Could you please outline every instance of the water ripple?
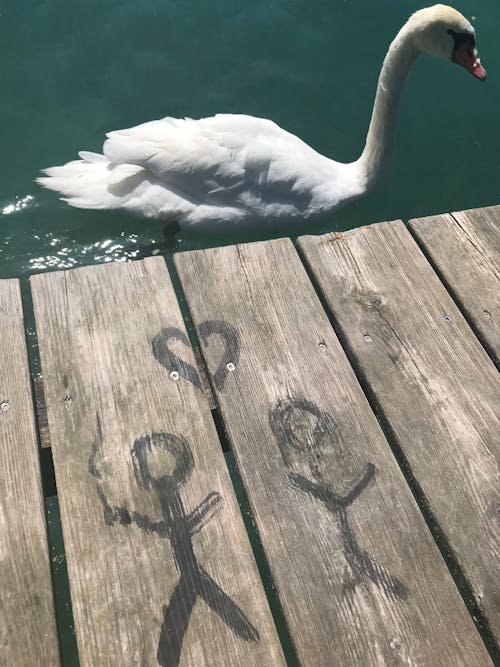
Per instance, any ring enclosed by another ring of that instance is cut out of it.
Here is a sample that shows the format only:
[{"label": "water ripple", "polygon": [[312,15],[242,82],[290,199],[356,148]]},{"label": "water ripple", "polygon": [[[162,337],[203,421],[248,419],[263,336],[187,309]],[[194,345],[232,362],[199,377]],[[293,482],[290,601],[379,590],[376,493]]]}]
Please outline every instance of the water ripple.
[{"label": "water ripple", "polygon": [[28,194],[23,197],[16,196],[14,202],[11,202],[1,208],[1,214],[6,216],[15,213],[21,212],[27,208],[36,206],[36,201],[33,195]]}]

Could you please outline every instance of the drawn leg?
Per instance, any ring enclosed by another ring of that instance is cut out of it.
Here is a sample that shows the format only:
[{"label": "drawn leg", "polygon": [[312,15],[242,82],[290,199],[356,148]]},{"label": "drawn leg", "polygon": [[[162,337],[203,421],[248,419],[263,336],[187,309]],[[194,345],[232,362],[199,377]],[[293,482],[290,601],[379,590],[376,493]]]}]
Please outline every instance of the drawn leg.
[{"label": "drawn leg", "polygon": [[202,568],[199,568],[200,585],[199,594],[211,609],[216,612],[231,630],[237,635],[246,641],[258,642],[260,639],[257,629],[253,627],[243,612]]},{"label": "drawn leg", "polygon": [[341,530],[347,564],[344,574],[344,594],[353,594],[357,585],[363,582],[363,574],[372,580],[387,596],[392,601],[399,599],[406,599],[409,593],[405,585],[398,579],[390,574],[365,550],[360,547],[349,523],[346,511],[342,510],[339,514]]},{"label": "drawn leg", "polygon": [[170,599],[169,605],[163,608],[164,619],[162,624],[157,652],[157,656],[158,664],[162,667],[177,667],[179,663],[183,641],[198,594],[192,581],[189,581],[182,575]]}]

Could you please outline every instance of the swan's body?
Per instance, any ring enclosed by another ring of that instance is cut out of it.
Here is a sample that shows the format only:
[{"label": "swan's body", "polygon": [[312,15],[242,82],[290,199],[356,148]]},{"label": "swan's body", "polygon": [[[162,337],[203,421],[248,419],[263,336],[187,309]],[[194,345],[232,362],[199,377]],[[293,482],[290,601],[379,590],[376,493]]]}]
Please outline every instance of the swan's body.
[{"label": "swan's body", "polygon": [[[271,121],[249,116],[223,114],[199,120],[166,118],[109,134],[104,146],[104,156],[82,152],[83,159],[47,171],[51,177],[46,184],[60,186],[72,205],[85,208],[124,208],[151,217],[184,221],[188,223],[242,221],[261,219],[289,219],[312,216],[334,208],[347,199],[363,193],[354,168],[325,158],[295,136],[283,130]],[[338,183],[339,189],[328,188],[330,182]]]},{"label": "swan's body", "polygon": [[124,209],[147,217],[178,221],[182,224],[225,222],[286,221],[319,217],[360,196],[374,186],[386,168],[391,153],[399,98],[408,72],[419,53],[424,51],[455,60],[482,80],[486,76],[474,48],[474,31],[470,23],[454,9],[439,5],[415,13],[400,31],[388,50],[380,75],[372,117],[364,151],[357,161],[347,164],[336,162],[319,154],[298,138],[268,120],[241,115],[219,115],[198,120],[166,118],[108,134],[102,155],[82,152],[79,160],[45,170],[46,176],[37,180],[44,186],[62,193],[69,204],[81,208]]}]

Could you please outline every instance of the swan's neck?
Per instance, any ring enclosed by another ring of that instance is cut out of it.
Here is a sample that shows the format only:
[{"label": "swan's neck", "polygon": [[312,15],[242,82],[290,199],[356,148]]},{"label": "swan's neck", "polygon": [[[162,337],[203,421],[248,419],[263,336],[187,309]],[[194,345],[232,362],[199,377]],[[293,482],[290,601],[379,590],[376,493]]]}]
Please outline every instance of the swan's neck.
[{"label": "swan's neck", "polygon": [[367,190],[375,185],[383,173],[391,157],[395,133],[396,119],[400,98],[407,75],[419,52],[412,44],[410,28],[405,24],[390,46],[383,63],[379,78],[373,111],[364,149],[356,164],[360,170]]}]

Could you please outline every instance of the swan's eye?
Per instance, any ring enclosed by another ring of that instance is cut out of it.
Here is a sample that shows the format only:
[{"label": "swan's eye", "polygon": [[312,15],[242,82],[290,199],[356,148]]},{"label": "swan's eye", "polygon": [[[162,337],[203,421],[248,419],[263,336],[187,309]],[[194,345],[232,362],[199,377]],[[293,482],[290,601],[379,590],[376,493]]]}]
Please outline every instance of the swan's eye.
[{"label": "swan's eye", "polygon": [[464,58],[471,60],[475,60],[477,57],[477,52],[475,48],[475,38],[474,34],[468,33],[459,33],[449,29],[447,32],[453,37],[454,43],[454,47],[451,56],[451,61],[464,64]]},{"label": "swan's eye", "polygon": [[464,49],[469,49],[473,52],[475,45],[475,36],[470,33],[458,33],[451,29],[446,32],[453,37],[454,41],[454,52]]}]

